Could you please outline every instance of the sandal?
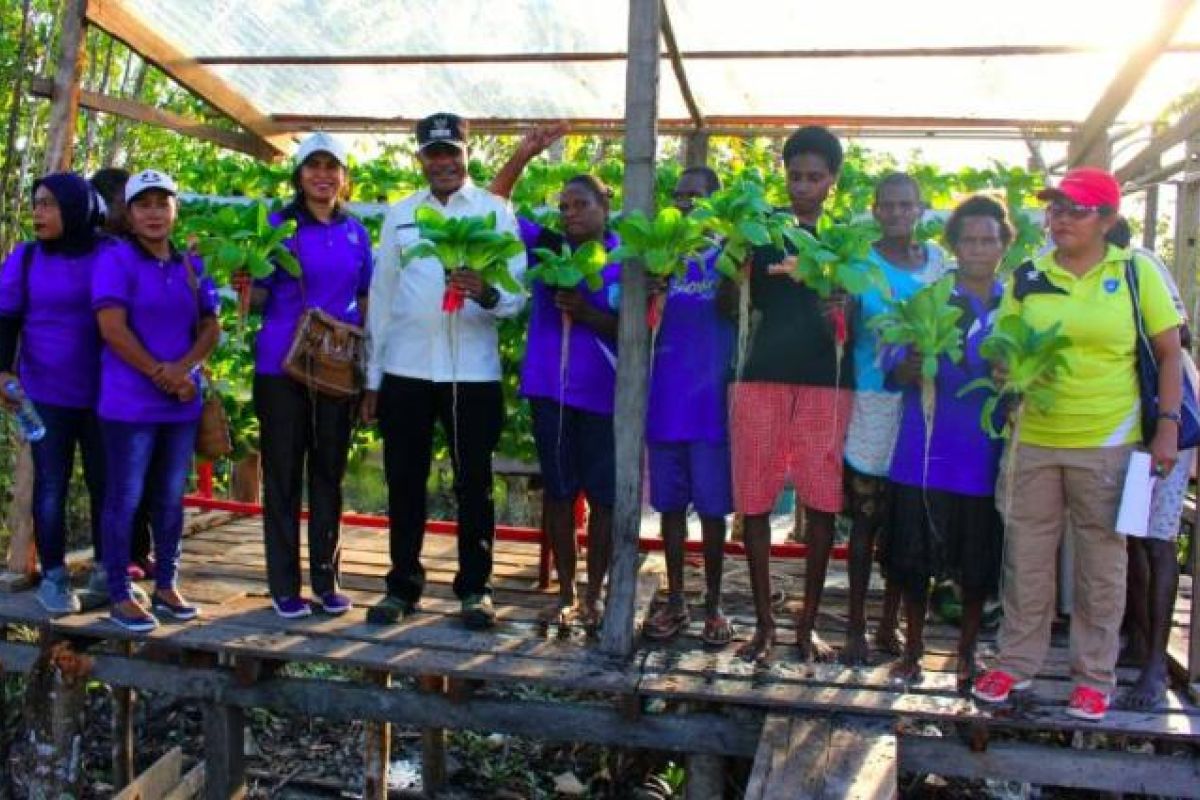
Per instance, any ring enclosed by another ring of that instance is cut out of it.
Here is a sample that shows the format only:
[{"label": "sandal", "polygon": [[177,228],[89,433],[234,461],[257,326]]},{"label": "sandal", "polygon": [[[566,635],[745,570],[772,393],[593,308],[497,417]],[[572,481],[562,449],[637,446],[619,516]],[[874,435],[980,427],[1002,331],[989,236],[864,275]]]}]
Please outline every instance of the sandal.
[{"label": "sandal", "polygon": [[719,610],[713,615],[706,618],[701,638],[706,645],[718,647],[728,644],[733,638],[735,634],[734,628]]},{"label": "sandal", "polygon": [[668,602],[657,609],[643,625],[643,633],[648,639],[661,641],[673,638],[689,623],[689,615],[686,604],[681,605]]}]

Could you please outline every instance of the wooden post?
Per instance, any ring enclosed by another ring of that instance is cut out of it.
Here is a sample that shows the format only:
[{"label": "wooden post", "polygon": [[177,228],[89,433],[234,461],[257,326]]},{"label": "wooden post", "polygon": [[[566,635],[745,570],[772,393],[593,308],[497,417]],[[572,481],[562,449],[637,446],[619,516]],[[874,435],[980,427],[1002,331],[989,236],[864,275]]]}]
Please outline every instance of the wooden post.
[{"label": "wooden post", "polygon": [[7,522],[11,536],[8,544],[7,565],[10,572],[20,575],[30,576],[37,570],[37,561],[32,518],[31,514],[33,489],[33,466],[30,446],[25,441],[16,441],[17,450],[14,467],[14,480]]},{"label": "wooden post", "polygon": [[239,800],[246,795],[244,752],[244,713],[242,708],[213,702],[205,705],[203,709],[203,731],[205,754],[205,800]]},{"label": "wooden post", "polygon": [[[607,608],[601,638],[602,651],[625,658],[631,654],[634,641],[634,619],[642,491],[642,461],[649,360],[647,327],[645,321],[647,297],[644,266],[635,259],[623,265],[615,417],[623,422],[616,429],[616,495],[613,522],[613,552]],[[624,188],[625,210],[653,213],[659,65],[660,0],[631,0],[629,7]]]},{"label": "wooden post", "polygon": [[[364,727],[364,785],[363,800],[388,800],[388,780],[390,761],[391,727],[387,722],[368,721]],[[370,672],[366,675],[367,683],[385,689],[391,686],[391,674],[384,672]]]},{"label": "wooden post", "polygon": [[1185,165],[1183,171],[1183,182],[1178,185],[1176,202],[1173,276],[1179,289],[1186,308],[1195,321],[1196,283],[1198,259],[1197,241],[1200,234],[1200,182],[1196,173],[1200,166],[1200,135],[1189,138],[1186,143]]},{"label": "wooden post", "polygon": [[45,172],[65,171],[71,168],[81,87],[80,82],[84,58],[87,0],[64,0],[60,37],[57,69],[54,78],[54,88],[50,118],[47,126],[48,134],[45,164]]},{"label": "wooden post", "polygon": [[[134,693],[129,687],[112,687],[113,707],[112,731],[113,735],[112,758],[113,789],[119,790],[124,788],[132,782],[136,776],[134,761],[134,742],[132,716]],[[122,655],[129,657],[133,654],[132,642],[122,641],[119,646]]]},{"label": "wooden post", "polygon": [[724,760],[721,756],[702,754],[692,754],[687,757],[686,768],[685,800],[721,800],[724,796],[725,770]]},{"label": "wooden post", "polygon": [[[422,790],[425,795],[433,797],[444,785],[447,777],[446,772],[445,755],[446,733],[444,728],[424,728],[422,732]],[[438,675],[420,676],[419,685],[423,691],[438,694],[444,694],[446,686],[445,677]]]},{"label": "wooden post", "polygon": [[1142,246],[1148,250],[1154,251],[1157,241],[1157,226],[1159,210],[1159,188],[1158,183],[1148,186],[1145,192],[1144,203]]},{"label": "wooden post", "polygon": [[86,701],[86,684],[92,669],[92,659],[75,651],[69,642],[54,638],[48,628],[41,631],[41,650],[27,678],[23,707],[25,732],[20,733],[13,747],[5,772],[10,775],[16,796],[56,798],[81,796],[84,783],[83,752],[84,713]]},{"label": "wooden post", "polygon": [[706,166],[708,161],[709,147],[709,133],[701,129],[693,132],[685,138],[685,167],[693,167]]}]

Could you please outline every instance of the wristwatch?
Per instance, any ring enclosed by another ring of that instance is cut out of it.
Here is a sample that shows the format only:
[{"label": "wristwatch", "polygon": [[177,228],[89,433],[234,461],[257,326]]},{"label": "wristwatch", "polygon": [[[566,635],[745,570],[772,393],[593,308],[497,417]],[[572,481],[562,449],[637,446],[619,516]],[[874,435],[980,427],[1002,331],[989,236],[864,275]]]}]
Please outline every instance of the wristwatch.
[{"label": "wristwatch", "polygon": [[490,310],[496,307],[500,299],[500,293],[495,287],[489,286],[482,294],[478,302],[481,307],[487,310]]},{"label": "wristwatch", "polygon": [[1160,410],[1157,415],[1157,419],[1164,419],[1179,423],[1181,422],[1181,414],[1177,411],[1162,411]]}]

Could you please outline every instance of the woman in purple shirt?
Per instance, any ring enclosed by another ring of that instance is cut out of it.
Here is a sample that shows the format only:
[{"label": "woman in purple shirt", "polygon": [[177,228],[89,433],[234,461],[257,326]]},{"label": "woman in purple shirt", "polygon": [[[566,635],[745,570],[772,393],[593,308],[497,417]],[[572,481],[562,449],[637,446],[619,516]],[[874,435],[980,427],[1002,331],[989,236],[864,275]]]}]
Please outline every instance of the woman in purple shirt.
[{"label": "woman in purple shirt", "polygon": [[125,187],[132,238],[106,249],[95,270],[91,297],[104,343],[101,357],[99,410],[106,462],[106,484],[102,522],[104,560],[112,603],[110,619],[130,632],[145,633],[157,627],[156,618],[131,595],[128,568],[132,520],[143,495],[147,498],[157,563],[152,609],[158,615],[178,621],[194,620],[200,612],[180,595],[176,583],[183,525],[182,496],[191,465],[201,408],[199,365],[209,356],[219,337],[216,293],[198,258],[176,251],[170,239],[177,217],[176,186],[169,176],[150,169],[133,176]]},{"label": "woman in purple shirt", "polygon": [[37,549],[43,577],[36,596],[49,613],[62,614],[80,611],[80,598],[72,591],[65,565],[65,508],[76,447],[82,452],[84,477],[90,501],[93,549],[97,563],[102,553],[99,532],[100,506],[103,495],[103,459],[95,411],[97,390],[100,337],[91,308],[92,269],[100,250],[107,246],[95,233],[100,209],[93,191],[83,177],[68,172],[46,175],[34,183],[32,197],[34,240],[17,245],[0,270],[0,404],[11,411],[17,406],[16,399],[8,396],[2,388],[15,380],[35,406],[47,431],[42,439],[32,444],[34,475],[32,511]]},{"label": "woman in purple shirt", "polygon": [[959,397],[962,387],[991,373],[991,366],[980,354],[980,346],[989,333],[1002,293],[994,274],[1013,236],[1003,205],[979,195],[961,203],[947,221],[946,238],[957,260],[956,285],[950,303],[962,310],[958,323],[963,333],[963,358],[955,363],[942,355],[936,378],[936,404],[926,466],[926,440],[919,388],[921,357],[916,351],[885,353],[885,363],[900,363],[890,372],[889,383],[903,387],[901,422],[889,472],[893,488],[891,533],[882,558],[887,581],[900,587],[904,598],[907,633],[904,653],[892,670],[893,677],[909,682],[920,679],[924,626],[931,579],[954,578],[963,593],[963,616],[959,642],[957,675],[960,690],[965,690],[977,672],[975,649],[985,598],[997,592],[1003,548],[1003,527],[993,499],[1002,442],[988,438],[979,424],[986,393],[978,391]]},{"label": "woman in purple shirt", "polygon": [[342,484],[352,432],[353,402],[318,395],[286,375],[282,365],[302,315],[309,308],[318,307],[341,321],[360,326],[364,324],[373,263],[369,235],[360,222],[346,212],[341,202],[348,186],[347,154],[343,145],[325,133],[315,133],[298,148],[292,182],[297,194],[293,202],[272,219],[276,225],[289,218],[297,223],[297,232],[285,244],[301,264],[300,280],[280,270],[256,283],[252,302],[263,309],[263,325],[257,339],[254,402],[259,421],[264,491],[264,535],[269,589],[276,614],[287,619],[306,616],[312,612],[301,591],[300,520],[305,471],[307,475],[309,509],[308,542],[311,581],[317,607],[329,614],[343,614],[351,608],[351,600],[339,591],[339,523],[342,507]]}]

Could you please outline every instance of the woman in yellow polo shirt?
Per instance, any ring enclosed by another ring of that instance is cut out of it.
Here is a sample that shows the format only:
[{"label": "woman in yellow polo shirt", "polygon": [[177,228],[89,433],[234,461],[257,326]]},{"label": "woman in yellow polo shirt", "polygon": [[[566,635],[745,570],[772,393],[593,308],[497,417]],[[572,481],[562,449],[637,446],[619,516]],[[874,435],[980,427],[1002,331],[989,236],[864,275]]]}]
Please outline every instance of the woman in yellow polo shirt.
[{"label": "woman in yellow polo shirt", "polygon": [[1066,713],[1078,718],[1098,721],[1105,715],[1114,686],[1119,634],[1125,599],[1126,547],[1114,526],[1129,455],[1141,439],[1139,390],[1136,373],[1136,328],[1126,266],[1132,257],[1145,326],[1160,367],[1160,418],[1150,449],[1154,470],[1166,475],[1175,463],[1181,375],[1178,313],[1155,265],[1105,241],[1106,233],[1118,219],[1121,189],[1111,174],[1091,167],[1070,170],[1057,187],[1041,192],[1055,248],[1014,272],[997,316],[1018,315],[1039,331],[1059,321],[1072,343],[1065,354],[1070,369],[1054,383],[1054,401],[1047,412],[1024,411],[1017,441],[1009,444],[1011,487],[998,486],[997,499],[1007,517],[1002,597],[1004,615],[995,667],[977,680],[972,694],[985,702],[1004,702],[1012,690],[1026,689],[1042,665],[1049,643],[1055,587],[1056,555],[1069,514],[1075,545],[1075,594],[1070,633],[1071,674],[1076,685]]}]

